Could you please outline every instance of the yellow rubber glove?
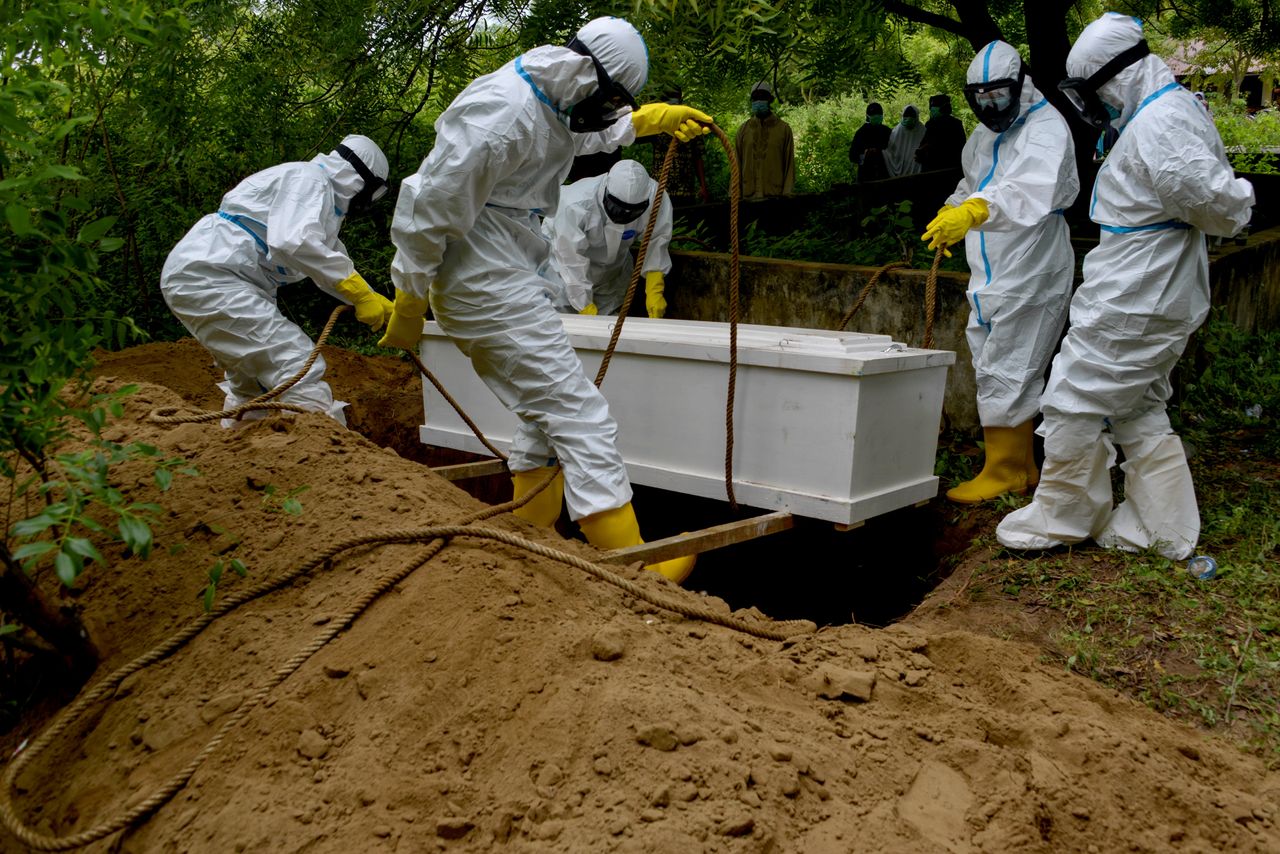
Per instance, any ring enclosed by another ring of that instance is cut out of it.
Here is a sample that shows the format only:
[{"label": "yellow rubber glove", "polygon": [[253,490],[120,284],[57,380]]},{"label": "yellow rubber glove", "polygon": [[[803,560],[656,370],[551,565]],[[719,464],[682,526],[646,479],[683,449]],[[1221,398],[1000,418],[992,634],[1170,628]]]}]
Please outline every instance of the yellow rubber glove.
[{"label": "yellow rubber glove", "polygon": [[713,117],[692,107],[662,103],[654,103],[641,106],[630,114],[637,136],[648,136],[660,133],[667,133],[673,135],[681,142],[687,142],[692,139],[710,132],[710,125],[713,121]]},{"label": "yellow rubber glove", "polygon": [[393,303],[372,289],[357,271],[335,285],[335,290],[351,302],[355,310],[357,320],[375,330],[381,329],[391,315]]},{"label": "yellow rubber glove", "polygon": [[653,271],[645,274],[646,310],[650,318],[660,318],[664,317],[667,305],[664,295],[664,275],[658,271]]},{"label": "yellow rubber glove", "polygon": [[598,314],[598,308],[594,302],[589,304],[579,311],[579,314],[594,316]]},{"label": "yellow rubber glove", "polygon": [[391,348],[414,349],[422,338],[423,328],[423,321],[428,304],[426,299],[417,297],[397,289],[393,308],[383,338],[378,342],[379,346]]},{"label": "yellow rubber glove", "polygon": [[[987,204],[982,198],[970,197],[956,207],[946,207],[927,225],[926,230],[921,239],[929,243],[928,249],[935,250],[940,246],[944,247],[958,244],[964,237],[968,230],[982,224],[988,219],[989,211]],[[951,252],[943,250],[946,257],[951,257]]]}]

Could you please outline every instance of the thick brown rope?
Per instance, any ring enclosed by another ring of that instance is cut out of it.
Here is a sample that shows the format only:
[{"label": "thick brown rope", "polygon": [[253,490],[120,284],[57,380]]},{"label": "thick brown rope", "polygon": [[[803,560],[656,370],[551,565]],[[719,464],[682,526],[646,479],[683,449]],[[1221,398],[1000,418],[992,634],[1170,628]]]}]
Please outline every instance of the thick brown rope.
[{"label": "thick brown rope", "polygon": [[[940,246],[936,252],[926,280],[925,303],[925,330],[921,348],[932,349],[934,344],[933,333],[937,302],[937,280],[940,266],[946,246]],[[837,327],[837,331],[844,331],[862,306],[871,291],[885,273],[892,269],[908,267],[904,262],[894,261],[881,267],[875,271],[860,292],[854,304],[846,313]]]},{"label": "thick brown rope", "polygon": [[937,279],[940,265],[944,256],[945,246],[939,246],[936,252],[926,281],[925,310],[926,317],[924,337],[922,345],[923,349],[932,349],[934,344],[933,333],[937,299]]},{"label": "thick brown rope", "polygon": [[715,124],[712,129],[724,148],[730,169],[730,230],[731,254],[729,309],[730,339],[730,361],[726,400],[726,422],[725,479],[727,499],[734,513],[739,511],[733,485],[734,413],[738,357],[737,346],[737,325],[739,321],[740,266],[739,211],[741,197],[740,167],[736,155],[736,149],[725,132]]},{"label": "thick brown rope", "polygon": [[164,407],[154,410],[147,419],[153,423],[171,425],[187,423],[205,423],[227,419],[240,420],[244,414],[250,411],[286,411],[303,413],[313,411],[294,404],[271,402],[303,379],[311,369],[320,354],[320,348],[330,335],[339,316],[352,307],[347,305],[340,305],[332,311],[311,352],[299,371],[283,383],[248,402],[224,411],[205,411],[195,415],[178,416],[173,414],[179,411],[180,407]]},{"label": "thick brown rope", "polygon": [[860,292],[854,304],[843,317],[836,328],[837,331],[844,331],[855,316],[860,310],[869,294],[885,273],[892,269],[903,268],[907,266],[903,261],[893,261],[877,269],[868,280]]},{"label": "thick brown rope", "polygon": [[[501,506],[474,513],[465,523],[399,530],[347,539],[332,545],[300,567],[277,579],[269,579],[222,601],[215,609],[193,620],[162,643],[113,672],[77,698],[49,728],[15,758],[6,771],[0,791],[0,820],[13,835],[35,850],[63,851],[87,845],[125,828],[154,811],[180,791],[231,731],[274,689],[355,620],[371,603],[437,554],[452,537],[472,537],[500,542],[577,568],[649,604],[692,619],[708,622],[764,639],[780,641],[816,630],[810,621],[775,622],[773,628],[658,595],[600,565],[498,529],[472,527],[470,523],[505,511]],[[110,697],[125,678],[173,654],[205,629],[214,619],[265,593],[279,588],[327,563],[343,551],[363,546],[430,541],[423,553],[380,580],[339,617],[324,628],[312,641],[277,669],[264,685],[233,712],[199,753],[157,791],[121,815],[72,836],[57,838],[33,831],[16,816],[10,796],[19,774],[93,705]]]},{"label": "thick brown rope", "polygon": [[[727,390],[726,417],[725,483],[727,499],[733,511],[738,511],[732,476],[732,464],[734,441],[734,407],[736,388],[737,356],[737,326],[739,319],[740,250],[738,224],[740,193],[739,167],[734,146],[719,125],[711,124],[710,128],[724,146],[730,167],[730,223],[731,255],[729,316],[730,332],[730,362]],[[654,200],[626,293],[595,381],[597,387],[601,386],[642,275],[643,263],[656,221],[658,208],[664,195],[679,142],[673,135],[662,164]]]},{"label": "thick brown rope", "polygon": [[[816,630],[810,621],[775,622],[774,629],[657,595],[597,564],[496,529],[470,527],[471,523],[523,506],[550,483],[560,471],[557,465],[538,486],[517,500],[476,513],[457,525],[429,527],[354,538],[332,546],[299,568],[276,580],[268,580],[227,599],[150,651],[128,663],[76,699],[6,770],[0,791],[0,819],[15,836],[36,850],[63,851],[84,846],[129,826],[160,807],[183,788],[203,762],[220,746],[227,733],[236,726],[276,687],[359,616],[377,598],[435,556],[454,535],[493,539],[574,566],[656,607],[766,639],[781,640]],[[268,682],[230,715],[203,749],[165,785],[121,816],[69,837],[59,838],[40,834],[25,826],[15,814],[9,795],[20,773],[92,705],[108,697],[126,677],[167,657],[191,640],[218,617],[313,570],[345,550],[365,545],[419,542],[431,540],[426,549],[400,569],[384,577],[341,616],[328,625],[306,646],[276,670]],[[732,481],[733,413],[737,361],[736,330],[739,309],[738,162],[727,136],[718,126],[711,125],[729,155],[732,202],[731,217],[730,373],[726,414],[726,489],[731,506],[737,510]],[[226,411],[192,416],[165,415],[177,408],[157,409],[149,419],[160,424],[198,423],[239,417],[253,409],[307,411],[291,405],[270,402],[302,379],[312,367],[339,314],[349,306],[340,306],[332,313],[303,369],[284,384],[245,404]],[[653,206],[629,286],[596,380],[597,387],[602,383],[640,278],[645,253],[656,222],[658,204]],[[413,361],[495,456],[504,458],[412,352]],[[673,139],[664,162],[655,199],[662,200],[677,142]]]},{"label": "thick brown rope", "polygon": [[494,446],[483,434],[481,430],[429,369],[425,365],[411,348],[404,348],[403,352],[407,354],[415,365],[420,373],[425,376],[442,396],[452,407],[482,444],[494,457],[506,461],[508,456]]}]

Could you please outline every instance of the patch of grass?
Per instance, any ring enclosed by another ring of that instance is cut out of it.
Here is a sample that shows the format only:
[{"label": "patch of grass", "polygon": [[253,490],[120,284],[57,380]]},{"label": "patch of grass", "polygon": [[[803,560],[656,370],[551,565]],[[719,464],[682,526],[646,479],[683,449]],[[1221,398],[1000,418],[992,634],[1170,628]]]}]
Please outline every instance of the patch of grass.
[{"label": "patch of grass", "polygon": [[1273,463],[1260,470],[1230,462],[1230,450],[1220,449],[1221,457],[1203,457],[1194,470],[1200,492],[1204,524],[1199,551],[1215,556],[1220,568],[1215,579],[1198,581],[1187,574],[1184,562],[1169,560],[1153,553],[1129,554],[1090,547],[1028,558],[1006,551],[985,567],[986,586],[1017,600],[1022,610],[1047,610],[1037,619],[1049,621],[1047,660],[1130,694],[1160,712],[1224,732],[1263,758],[1270,767],[1280,767],[1280,564],[1280,466]]},{"label": "patch of grass", "polygon": [[[1152,552],[1131,555],[1090,545],[1040,554],[1005,551],[994,543],[993,528],[1007,511],[1027,500],[1009,495],[983,506],[981,530],[972,543],[965,598],[950,603],[949,620],[965,622],[967,608],[987,624],[1011,615],[1015,634],[1042,645],[1045,660],[1114,687],[1166,715],[1221,733],[1262,758],[1270,768],[1280,768],[1280,333],[1244,334],[1216,314],[1197,335],[1197,345],[1180,366],[1182,399],[1169,415],[1194,454],[1190,460],[1202,519],[1198,553],[1212,556],[1220,567],[1215,578],[1201,582],[1187,574],[1185,561],[1171,561]],[[980,461],[953,441],[939,452],[936,472],[945,479],[960,478],[966,462]]]}]

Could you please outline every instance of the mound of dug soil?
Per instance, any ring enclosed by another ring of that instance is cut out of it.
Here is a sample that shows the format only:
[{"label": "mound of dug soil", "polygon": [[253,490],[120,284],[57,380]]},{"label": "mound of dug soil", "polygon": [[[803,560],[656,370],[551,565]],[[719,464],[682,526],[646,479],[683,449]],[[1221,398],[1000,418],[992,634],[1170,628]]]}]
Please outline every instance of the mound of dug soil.
[{"label": "mound of dug soil", "polygon": [[[1280,778],[1229,746],[1170,722],[1112,691],[1037,663],[1035,649],[963,632],[937,633],[905,623],[881,631],[846,625],[776,643],[667,613],[573,567],[507,545],[459,538],[389,591],[255,707],[180,792],[140,825],[93,847],[121,851],[541,851],[726,852],[1206,850],[1280,850]],[[273,418],[231,431],[196,424],[165,430],[144,420],[151,408],[182,402],[164,383],[174,365],[147,373],[154,349],[110,359],[103,385],[145,380],[111,438],[151,442],[199,468],[161,497],[141,467],[121,470],[130,497],[165,504],[156,551],[145,563],[115,554],[109,571],[91,567],[78,602],[105,659],[100,675],[144,652],[200,612],[207,569],[218,557],[242,559],[250,576],[223,580],[218,596],[288,572],[330,544],[364,533],[450,523],[482,506],[425,468],[321,417]],[[79,832],[139,802],[185,765],[272,673],[386,574],[416,559],[421,544],[354,549],[308,575],[225,615],[173,656],[127,679],[109,702],[22,774],[14,804],[33,826],[61,836]],[[339,397],[358,403],[376,394],[356,377],[387,378],[388,359],[333,379]],[[504,515],[484,523],[581,556],[594,552]],[[723,603],[672,587],[651,573],[623,573],[650,590],[728,612]],[[280,498],[292,492],[304,505],[300,515],[283,513]]]}]

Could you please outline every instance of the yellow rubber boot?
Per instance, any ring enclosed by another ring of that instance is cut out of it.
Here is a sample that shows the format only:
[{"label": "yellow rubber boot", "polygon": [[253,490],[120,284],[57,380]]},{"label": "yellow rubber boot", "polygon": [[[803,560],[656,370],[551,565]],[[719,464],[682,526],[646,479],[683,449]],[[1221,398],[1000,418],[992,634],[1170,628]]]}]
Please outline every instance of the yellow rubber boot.
[{"label": "yellow rubber boot", "polygon": [[[560,516],[563,499],[564,479],[561,471],[548,486],[532,498],[528,503],[513,511],[513,515],[543,527],[553,528]],[[551,466],[526,471],[512,472],[513,490],[513,500],[522,497],[543,481],[552,470]]]},{"label": "yellow rubber boot", "polygon": [[1014,427],[984,427],[985,451],[984,469],[975,478],[957,486],[946,493],[948,499],[958,503],[975,504],[992,499],[1006,492],[1024,494],[1032,480],[1031,474],[1035,469],[1033,461],[1028,471],[1028,460],[1033,460],[1032,441],[1032,421]]},{"label": "yellow rubber boot", "polygon": [[[632,504],[629,502],[621,507],[590,515],[579,520],[580,528],[590,544],[604,550],[620,549],[642,544],[642,539]],[[647,569],[657,572],[675,583],[681,583],[689,576],[697,560],[691,556],[646,565]]]}]

